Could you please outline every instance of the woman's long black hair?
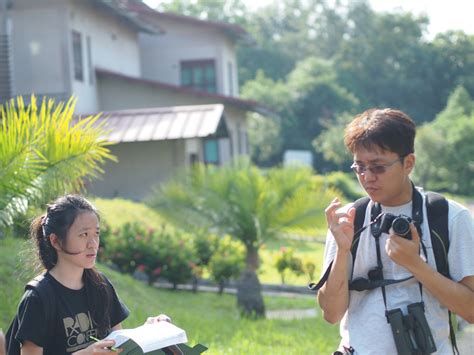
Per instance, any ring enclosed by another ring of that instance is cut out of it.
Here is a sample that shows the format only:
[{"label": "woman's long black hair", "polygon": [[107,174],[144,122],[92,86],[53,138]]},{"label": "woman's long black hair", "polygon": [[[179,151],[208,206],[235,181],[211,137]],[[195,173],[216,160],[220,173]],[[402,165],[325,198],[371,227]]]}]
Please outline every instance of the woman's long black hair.
[{"label": "woman's long black hair", "polygon": [[[53,232],[58,238],[59,243],[62,249],[67,253],[67,250],[64,249],[67,244],[67,232],[79,214],[86,212],[93,212],[100,221],[99,213],[91,203],[81,196],[77,195],[67,195],[59,198],[47,206],[47,210],[46,214],[38,217],[33,221],[30,227],[30,235],[36,246],[38,257],[41,264],[45,269],[49,271],[56,265],[58,259],[57,250],[51,245],[50,236]],[[111,290],[104,277],[94,268],[84,270],[83,279],[87,300],[88,307],[97,326],[98,330],[98,336],[101,338],[107,335],[111,327],[110,322],[109,311],[111,300]]]}]

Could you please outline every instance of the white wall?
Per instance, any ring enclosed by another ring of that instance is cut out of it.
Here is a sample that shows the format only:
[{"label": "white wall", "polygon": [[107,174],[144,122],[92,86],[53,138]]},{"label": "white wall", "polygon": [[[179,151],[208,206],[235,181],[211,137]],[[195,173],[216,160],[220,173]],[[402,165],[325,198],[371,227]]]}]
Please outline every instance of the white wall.
[{"label": "white wall", "polygon": [[[12,17],[14,95],[28,95],[32,93],[66,99],[73,93],[78,99],[76,111],[78,114],[99,111],[95,78],[95,68],[98,67],[136,77],[140,77],[140,55],[137,32],[123,22],[111,12],[91,5],[93,2],[78,0],[15,0],[11,11]],[[72,39],[72,30],[81,34],[84,81],[74,80],[74,69]],[[86,37],[90,37],[92,63],[90,63]]]},{"label": "white wall", "polygon": [[68,3],[60,0],[38,0],[34,2],[23,0],[16,0],[11,12],[12,20],[12,43],[14,90],[13,95],[28,95],[32,93],[39,95],[68,96],[70,92],[70,78],[66,75],[69,71],[68,53],[69,39],[67,35],[67,21]]},{"label": "white wall", "polygon": [[153,80],[176,85],[180,85],[180,62],[186,60],[195,60],[212,59],[216,60],[217,92],[228,96],[232,92],[229,87],[229,77],[227,72],[228,62],[231,62],[234,69],[234,97],[237,93],[236,56],[234,46],[231,40],[224,34],[215,29],[201,26],[192,25],[182,21],[165,19],[159,19],[158,23],[165,33],[160,35],[151,35],[140,33],[139,39],[141,54],[141,62],[142,74],[145,79]]},{"label": "white wall", "polygon": [[[89,71],[93,71],[98,67],[127,75],[139,77],[141,72],[140,67],[138,36],[137,32],[120,22],[118,18],[110,14],[88,5],[80,0],[75,0],[69,14],[70,27],[69,32],[73,30],[81,33],[83,53],[84,82],[75,80],[73,70],[70,71],[73,92],[78,98],[76,113],[88,113],[97,111],[99,107],[95,82],[89,82]],[[86,39],[88,35],[91,39],[91,45],[92,69],[88,64],[88,56]],[[70,64],[73,69],[72,40],[70,33]]]}]

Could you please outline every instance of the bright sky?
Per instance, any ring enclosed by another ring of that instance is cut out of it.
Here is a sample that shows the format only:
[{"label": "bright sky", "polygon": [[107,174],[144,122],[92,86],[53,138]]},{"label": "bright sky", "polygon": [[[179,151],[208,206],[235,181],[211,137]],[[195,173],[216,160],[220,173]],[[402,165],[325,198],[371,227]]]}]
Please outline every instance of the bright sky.
[{"label": "bright sky", "polygon": [[[415,14],[426,13],[430,20],[429,32],[433,37],[436,33],[451,30],[462,30],[469,34],[474,34],[474,2],[467,0],[375,0],[369,0],[373,8],[377,11],[392,11],[398,9],[415,13]],[[251,8],[256,8],[269,3],[273,0],[242,0]],[[150,7],[156,7],[161,0],[144,0]]]}]

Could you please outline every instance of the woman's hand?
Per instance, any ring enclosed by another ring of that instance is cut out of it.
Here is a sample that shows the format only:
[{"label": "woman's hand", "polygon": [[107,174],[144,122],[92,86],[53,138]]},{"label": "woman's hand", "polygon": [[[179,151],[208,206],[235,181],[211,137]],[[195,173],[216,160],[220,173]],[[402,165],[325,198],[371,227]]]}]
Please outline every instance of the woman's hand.
[{"label": "woman's hand", "polygon": [[153,324],[158,322],[165,321],[171,323],[171,318],[168,316],[164,314],[160,314],[160,315],[153,317],[148,317],[145,323],[143,324]]},{"label": "woman's hand", "polygon": [[86,348],[72,354],[76,355],[80,355],[101,354],[110,354],[119,353],[123,350],[118,348],[110,349],[113,348],[115,344],[115,340],[101,340],[97,342],[92,344]]}]

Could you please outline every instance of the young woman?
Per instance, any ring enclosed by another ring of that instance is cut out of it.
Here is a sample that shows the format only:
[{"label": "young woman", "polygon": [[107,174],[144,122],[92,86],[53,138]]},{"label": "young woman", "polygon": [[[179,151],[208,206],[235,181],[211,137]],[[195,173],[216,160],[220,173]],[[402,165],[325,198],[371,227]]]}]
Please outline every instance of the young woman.
[{"label": "young woman", "polygon": [[[121,322],[128,316],[129,311],[121,301],[109,280],[95,269],[96,258],[99,247],[99,226],[100,218],[96,209],[83,197],[75,195],[67,195],[58,199],[48,206],[46,214],[35,219],[31,225],[31,237],[35,243],[41,265],[46,269],[43,282],[54,291],[54,311],[51,311],[35,289],[26,290],[18,308],[18,329],[14,337],[21,345],[21,355],[50,354],[93,354],[110,353],[109,348],[114,346],[114,341],[110,340],[94,341],[93,338],[102,339],[112,331],[121,328]],[[146,322],[153,322],[170,319],[163,315],[156,317],[150,317]],[[48,311],[54,314],[53,318],[46,316]]]}]

